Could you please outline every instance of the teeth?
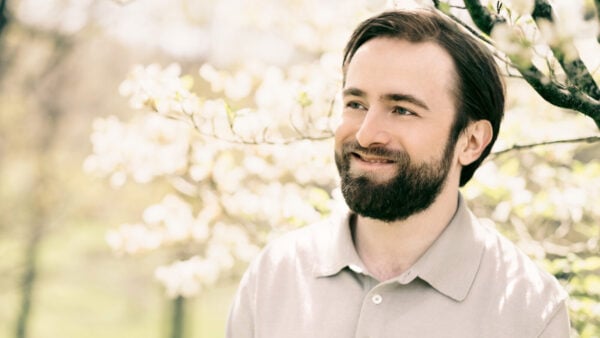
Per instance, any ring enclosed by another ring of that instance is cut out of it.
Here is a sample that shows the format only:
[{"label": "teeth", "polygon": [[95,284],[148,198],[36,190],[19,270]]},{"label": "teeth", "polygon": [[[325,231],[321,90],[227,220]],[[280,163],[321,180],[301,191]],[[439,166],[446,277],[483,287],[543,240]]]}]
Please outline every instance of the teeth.
[{"label": "teeth", "polygon": [[368,159],[362,158],[365,162],[378,164],[381,163],[391,163],[391,161],[383,159]]},{"label": "teeth", "polygon": [[360,154],[354,153],[355,156],[361,160],[368,163],[377,164],[384,164],[393,163],[393,161],[385,159],[369,158],[361,156]]}]

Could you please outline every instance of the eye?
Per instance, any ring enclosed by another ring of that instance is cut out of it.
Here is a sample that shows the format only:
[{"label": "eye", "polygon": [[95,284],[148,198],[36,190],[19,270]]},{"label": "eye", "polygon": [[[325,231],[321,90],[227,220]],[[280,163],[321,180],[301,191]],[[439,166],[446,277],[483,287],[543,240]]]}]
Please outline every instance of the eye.
[{"label": "eye", "polygon": [[416,116],[417,114],[412,111],[400,106],[396,106],[392,109],[392,113],[400,115],[412,115]]},{"label": "eye", "polygon": [[346,103],[345,106],[347,108],[355,110],[366,110],[366,108],[360,103],[356,101],[350,101]]}]

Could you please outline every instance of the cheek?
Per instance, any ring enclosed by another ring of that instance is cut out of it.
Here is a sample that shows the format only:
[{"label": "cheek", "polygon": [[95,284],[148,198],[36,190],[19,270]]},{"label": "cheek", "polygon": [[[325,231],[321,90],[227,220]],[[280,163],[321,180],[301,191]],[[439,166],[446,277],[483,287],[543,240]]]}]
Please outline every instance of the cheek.
[{"label": "cheek", "polygon": [[336,149],[340,148],[342,143],[354,136],[356,132],[356,128],[354,127],[354,123],[349,119],[344,117],[336,129],[334,135]]},{"label": "cheek", "polygon": [[341,154],[341,152],[342,146],[344,142],[340,135],[339,130],[339,128],[338,128],[335,133],[334,142],[335,140],[334,146],[334,150],[336,154]]},{"label": "cheek", "polygon": [[444,152],[447,138],[444,134],[438,133],[430,128],[422,128],[414,127],[412,128],[403,128],[399,133],[398,139],[403,149],[409,154],[410,158],[417,162],[430,162],[433,160],[438,160]]}]

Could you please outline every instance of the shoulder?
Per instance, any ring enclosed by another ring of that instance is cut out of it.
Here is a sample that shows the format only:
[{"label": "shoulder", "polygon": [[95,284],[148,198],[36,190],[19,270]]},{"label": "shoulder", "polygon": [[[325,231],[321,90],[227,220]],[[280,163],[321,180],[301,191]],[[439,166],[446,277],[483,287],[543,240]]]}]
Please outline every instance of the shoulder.
[{"label": "shoulder", "polygon": [[495,294],[498,303],[494,309],[501,316],[511,317],[515,320],[529,325],[531,329],[539,333],[545,326],[564,305],[568,295],[556,278],[544,270],[514,244],[495,229],[489,226],[481,225],[486,237],[486,244],[481,269],[482,280],[487,284],[486,291],[489,295]]},{"label": "shoulder", "polygon": [[[227,337],[246,337],[254,336],[257,329],[264,326],[269,327],[273,317],[272,309],[281,308],[283,302],[289,302],[294,295],[298,295],[298,281],[308,276],[306,272],[310,271],[320,236],[327,226],[327,222],[321,222],[288,232],[270,241],[268,245],[255,257],[241,279],[231,308],[227,328]],[[286,297],[274,297],[274,295],[286,295]]]},{"label": "shoulder", "polygon": [[331,236],[332,221],[328,218],[321,221],[304,227],[287,232],[271,240],[263,249],[251,264],[248,270],[249,273],[266,274],[274,274],[287,269],[301,269],[305,271],[312,269],[314,262],[318,259],[325,248]]},{"label": "shoulder", "polygon": [[566,294],[554,276],[553,276],[543,269],[520,249],[518,246],[501,234],[495,229],[487,225],[482,225],[486,234],[486,249],[485,254],[486,263],[494,266],[496,272],[507,280],[518,284],[519,281],[526,281],[523,286],[529,286],[524,289],[531,289],[530,292],[541,291],[544,289],[550,289],[557,293],[562,295]]}]

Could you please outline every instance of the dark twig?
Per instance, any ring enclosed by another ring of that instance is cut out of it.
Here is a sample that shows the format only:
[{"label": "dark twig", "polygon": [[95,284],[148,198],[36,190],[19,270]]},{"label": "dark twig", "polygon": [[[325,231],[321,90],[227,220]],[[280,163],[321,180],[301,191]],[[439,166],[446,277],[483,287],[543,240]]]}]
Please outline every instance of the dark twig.
[{"label": "dark twig", "polygon": [[485,34],[490,35],[493,28],[497,23],[501,23],[505,21],[503,18],[495,14],[491,13],[483,6],[479,0],[464,0],[467,9],[471,17],[476,24],[478,28],[484,32]]},{"label": "dark twig", "polygon": [[530,149],[543,146],[559,144],[584,143],[591,143],[600,142],[600,136],[593,136],[589,137],[580,138],[572,139],[567,139],[548,141],[536,143],[520,145],[516,144],[508,148],[498,151],[493,152],[489,155],[492,157],[496,157],[513,151],[517,151],[526,149]]},{"label": "dark twig", "polygon": [[600,0],[594,0],[594,4],[596,9],[596,17],[598,24],[599,29],[598,30],[597,40],[600,44]]},{"label": "dark twig", "polygon": [[6,5],[6,0],[0,0],[0,33],[2,32],[8,21],[8,17]]}]

